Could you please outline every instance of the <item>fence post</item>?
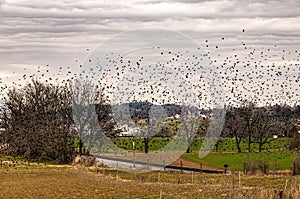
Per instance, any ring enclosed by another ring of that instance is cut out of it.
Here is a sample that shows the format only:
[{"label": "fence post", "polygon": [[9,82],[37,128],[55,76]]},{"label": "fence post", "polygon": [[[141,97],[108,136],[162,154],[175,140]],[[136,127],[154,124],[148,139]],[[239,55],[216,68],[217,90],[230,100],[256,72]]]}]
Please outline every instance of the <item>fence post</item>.
[{"label": "fence post", "polygon": [[293,162],[293,175],[297,174],[296,173],[296,164],[297,163]]},{"label": "fence post", "polygon": [[194,171],[192,171],[192,185],[194,182]]},{"label": "fence post", "polygon": [[238,174],[239,174],[239,188],[241,185],[241,177],[240,170]]},{"label": "fence post", "polygon": [[149,165],[149,159],[147,157],[147,169],[150,170]]},{"label": "fence post", "polygon": [[224,173],[227,174],[227,170],[228,166],[227,164],[224,164]]},{"label": "fence post", "polygon": [[160,183],[160,172],[158,172],[158,183]]},{"label": "fence post", "polygon": [[182,161],[180,161],[181,173],[183,173],[183,165]]},{"label": "fence post", "polygon": [[202,163],[200,163],[200,171],[202,174]]}]

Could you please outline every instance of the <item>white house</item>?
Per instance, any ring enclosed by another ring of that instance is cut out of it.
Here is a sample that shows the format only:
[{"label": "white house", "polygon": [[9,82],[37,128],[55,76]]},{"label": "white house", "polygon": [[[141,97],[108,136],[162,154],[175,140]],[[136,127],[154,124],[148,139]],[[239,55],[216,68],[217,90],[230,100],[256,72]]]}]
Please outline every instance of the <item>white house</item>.
[{"label": "white house", "polygon": [[116,128],[121,130],[120,136],[134,136],[139,134],[140,133],[140,129],[137,127],[131,127],[127,125],[129,124],[124,124]]}]

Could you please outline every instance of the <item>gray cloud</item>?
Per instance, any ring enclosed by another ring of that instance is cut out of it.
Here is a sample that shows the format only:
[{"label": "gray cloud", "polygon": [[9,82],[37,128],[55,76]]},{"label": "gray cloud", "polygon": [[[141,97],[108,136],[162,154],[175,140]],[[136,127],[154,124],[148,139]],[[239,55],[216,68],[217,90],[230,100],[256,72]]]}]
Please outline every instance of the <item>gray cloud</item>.
[{"label": "gray cloud", "polygon": [[[34,0],[12,1],[0,0],[0,16],[1,20],[0,27],[0,71],[6,73],[6,68],[24,64],[43,65],[48,64],[68,66],[74,64],[74,60],[83,59],[87,53],[86,48],[91,49],[101,42],[120,32],[141,27],[161,27],[185,33],[195,40],[204,48],[217,57],[219,53],[215,52],[215,45],[221,45],[223,50],[218,60],[224,60],[223,56],[232,55],[232,49],[241,45],[241,41],[245,42],[253,48],[257,47],[277,45],[286,49],[298,49],[300,44],[300,15],[299,11],[300,1],[294,0],[281,1],[277,0],[268,1],[260,0],[171,0],[163,1],[159,0],[103,1],[83,0],[79,1],[63,0],[42,1]],[[205,40],[209,40],[209,48],[206,49]],[[222,37],[226,37],[225,41],[220,41]],[[243,35],[242,29],[247,30]]]},{"label": "gray cloud", "polygon": [[4,0],[0,0],[0,11],[2,6],[4,4]]},{"label": "gray cloud", "polygon": [[[100,1],[84,1],[76,2],[64,0],[59,1],[43,2],[35,0],[30,1],[19,1],[15,3],[8,1],[3,4],[3,8],[0,14],[1,18],[1,23],[0,27],[2,31],[0,36],[10,36],[15,35],[16,38],[36,39],[40,35],[44,36],[46,40],[50,37],[62,38],[70,36],[91,35],[98,35],[110,33],[115,33],[133,28],[146,26],[161,27],[165,27],[184,32],[194,32],[198,33],[213,32],[231,33],[235,34],[245,27],[249,34],[265,35],[270,34],[277,36],[297,36],[300,29],[298,25],[300,21],[298,10],[300,3],[299,1],[268,1],[258,0],[244,1],[230,0],[208,1],[184,0],[166,1],[149,0],[145,1],[136,0],[128,2],[112,1],[108,2]],[[83,38],[80,40],[87,40]]]},{"label": "gray cloud", "polygon": [[253,17],[292,17],[299,16],[298,9],[300,5],[300,1],[291,1],[291,0],[282,2],[278,1],[239,1],[235,0],[195,1],[190,1],[186,2],[182,1],[146,1],[146,3],[139,1],[130,1],[131,3],[122,3],[118,1],[112,1],[108,3],[105,3],[101,1],[81,1],[77,3],[65,1],[60,1],[42,2],[34,0],[34,1],[24,1],[12,4],[6,4],[6,9],[3,10],[1,15],[3,16],[31,18],[35,17],[44,18],[52,17],[55,18],[62,18],[66,17],[71,18],[99,18],[112,19],[121,18],[134,19],[145,18],[149,20],[155,20],[159,18],[173,17],[175,16],[179,18],[185,17],[192,18],[217,18],[221,17],[226,18]]}]

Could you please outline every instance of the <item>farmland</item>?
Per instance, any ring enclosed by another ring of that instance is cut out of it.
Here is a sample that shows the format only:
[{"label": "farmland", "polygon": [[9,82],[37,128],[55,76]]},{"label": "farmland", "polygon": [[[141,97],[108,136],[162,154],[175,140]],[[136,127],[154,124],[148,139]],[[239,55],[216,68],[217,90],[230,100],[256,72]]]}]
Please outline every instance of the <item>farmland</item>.
[{"label": "farmland", "polygon": [[[126,150],[132,150],[132,143],[135,142],[136,149],[142,151],[144,146],[143,144],[143,140],[142,138],[134,137],[118,137],[114,138],[111,138],[112,142],[118,146],[119,147]],[[289,139],[287,138],[279,138],[277,139],[269,139],[269,141],[264,145],[263,146],[265,151],[280,150],[285,150],[288,146]],[[219,142],[218,143],[218,150],[222,152],[229,152],[227,151],[233,152],[237,151],[235,140],[232,138],[220,138]],[[173,138],[171,138],[154,137],[150,139],[149,145],[149,149],[152,150],[157,150],[168,144],[172,139]],[[203,144],[203,138],[195,138],[191,146],[191,150],[198,151],[201,147],[202,142]],[[241,146],[242,151],[247,151],[247,141],[242,139]],[[258,150],[258,144],[256,143],[252,143],[250,147],[254,150]],[[216,150],[216,147],[214,147],[214,150]]]},{"label": "farmland", "polygon": [[221,167],[225,164],[228,164],[231,170],[239,171],[243,171],[244,167],[244,163],[250,161],[267,161],[270,165],[270,169],[279,170],[289,170],[292,168],[292,164],[295,153],[288,151],[275,151],[273,152],[262,152],[258,153],[254,152],[238,153],[233,153],[229,152],[225,153],[218,153],[214,152],[209,154],[205,157],[203,159],[199,159],[198,154],[199,153],[184,154],[185,158],[192,161],[202,163],[213,166]]},{"label": "farmland", "polygon": [[138,173],[128,173],[106,168],[96,168],[92,167],[88,168],[79,166],[61,165],[22,162],[22,160],[16,160],[13,165],[0,167],[0,188],[1,186],[0,198],[102,198],[242,198],[267,198],[278,198],[282,195],[284,197],[299,198],[300,191],[298,185],[300,182],[300,176],[264,176],[240,175],[235,174],[227,175],[210,175],[198,173],[188,174],[177,172],[153,172],[140,174]]},{"label": "farmland", "polygon": [[[183,155],[184,158],[193,162],[200,163],[210,166],[222,168],[224,164],[229,165],[229,169],[233,171],[243,171],[244,167],[244,163],[250,162],[252,161],[256,162],[265,161],[268,163],[269,170],[292,170],[292,163],[295,156],[296,152],[286,150],[288,145],[289,139],[285,138],[271,139],[264,145],[264,152],[257,152],[258,148],[258,144],[254,143],[253,142],[251,146],[254,152],[247,152],[247,145],[246,141],[241,142],[242,153],[237,153],[236,150],[235,140],[231,138],[220,138],[218,146],[218,151],[216,151],[216,147],[214,147],[214,151],[208,154],[206,157],[199,159],[198,152],[203,142],[203,138],[196,138],[193,142],[191,146],[192,153],[187,153]],[[112,140],[117,146],[126,150],[132,150],[132,142],[135,142],[137,151],[142,152],[143,146],[143,140],[139,138],[127,137],[120,137],[112,139]],[[150,150],[157,150],[168,144],[172,140],[169,138],[152,138],[149,143]]]}]

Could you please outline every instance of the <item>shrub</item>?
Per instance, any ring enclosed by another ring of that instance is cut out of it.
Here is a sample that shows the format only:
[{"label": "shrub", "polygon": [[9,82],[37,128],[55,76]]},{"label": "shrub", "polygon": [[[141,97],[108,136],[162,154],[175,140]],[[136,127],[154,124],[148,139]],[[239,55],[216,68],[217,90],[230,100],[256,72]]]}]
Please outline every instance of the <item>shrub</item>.
[{"label": "shrub", "polygon": [[277,172],[275,171],[279,170],[279,163],[276,161],[275,160],[271,166],[271,170],[272,168],[273,172]]},{"label": "shrub", "polygon": [[245,162],[244,163],[244,171],[247,175],[249,173],[254,174],[256,172],[257,168],[257,163],[254,161],[250,159]]},{"label": "shrub", "polygon": [[259,169],[263,174],[267,174],[269,170],[270,165],[269,162],[265,161],[258,161],[257,164]]},{"label": "shrub", "polygon": [[297,154],[294,159],[293,164],[293,175],[300,175],[300,154]]},{"label": "shrub", "polygon": [[[270,163],[267,161],[260,160],[258,161],[254,161],[250,159],[251,160],[249,160],[245,162],[244,163],[244,173],[249,174],[255,174],[257,170],[261,171],[262,174],[268,174],[270,167]],[[278,166],[277,164],[276,166]]]},{"label": "shrub", "polygon": [[289,150],[299,150],[300,148],[300,135],[298,134],[292,138],[289,143]]}]

